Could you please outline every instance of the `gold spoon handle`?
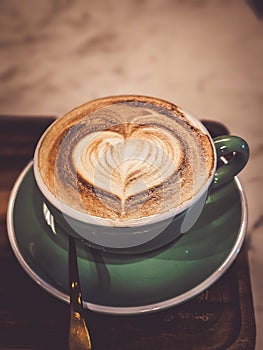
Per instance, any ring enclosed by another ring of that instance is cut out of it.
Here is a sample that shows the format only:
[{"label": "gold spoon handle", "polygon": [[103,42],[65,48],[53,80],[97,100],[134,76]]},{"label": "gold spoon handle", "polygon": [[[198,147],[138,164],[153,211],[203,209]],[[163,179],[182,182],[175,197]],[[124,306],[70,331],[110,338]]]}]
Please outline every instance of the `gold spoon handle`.
[{"label": "gold spoon handle", "polygon": [[84,311],[83,307],[79,276],[77,263],[77,259],[75,239],[69,235],[69,267],[70,301],[70,323],[68,345],[69,350],[88,350],[92,349],[91,345],[91,341],[88,329],[85,320],[83,316]]}]

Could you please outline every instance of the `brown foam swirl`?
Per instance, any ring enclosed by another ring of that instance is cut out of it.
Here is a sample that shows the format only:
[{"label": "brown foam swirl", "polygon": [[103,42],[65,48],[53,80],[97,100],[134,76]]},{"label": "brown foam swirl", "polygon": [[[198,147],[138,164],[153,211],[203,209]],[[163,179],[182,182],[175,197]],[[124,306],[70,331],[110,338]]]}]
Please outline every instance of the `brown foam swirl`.
[{"label": "brown foam swirl", "polygon": [[120,199],[122,207],[122,212],[125,212],[125,203],[127,199],[144,191],[161,185],[175,173],[179,166],[182,154],[179,143],[170,143],[169,136],[165,129],[161,131],[155,128],[149,127],[135,128],[134,133],[132,129],[132,124],[126,125],[127,131],[125,137],[121,134],[109,131],[103,131],[90,134],[82,139],[75,147],[73,151],[73,157],[74,167],[79,175],[85,182],[90,184],[95,188],[99,188],[110,193]]},{"label": "brown foam swirl", "polygon": [[39,166],[40,172],[49,190],[58,198],[70,206],[78,210],[98,217],[121,220],[130,220],[168,211],[191,199],[202,187],[211,173],[213,166],[213,152],[210,140],[207,136],[192,124],[179,111],[170,111],[159,106],[139,101],[131,102],[123,101],[81,115],[75,111],[65,120],[67,116],[56,122],[42,142],[39,152]]}]

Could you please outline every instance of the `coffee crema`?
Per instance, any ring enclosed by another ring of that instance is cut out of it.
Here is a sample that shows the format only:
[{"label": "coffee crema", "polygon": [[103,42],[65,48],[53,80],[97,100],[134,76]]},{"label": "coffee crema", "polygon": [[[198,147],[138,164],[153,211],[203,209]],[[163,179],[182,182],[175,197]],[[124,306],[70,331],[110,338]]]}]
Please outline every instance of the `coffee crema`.
[{"label": "coffee crema", "polygon": [[124,221],[141,218],[170,211],[191,200],[207,182],[213,171],[214,165],[214,156],[212,143],[208,135],[202,130],[176,106],[162,100],[136,96],[120,96],[116,97],[95,100],[77,108],[56,121],[44,135],[38,150],[38,168],[44,183],[52,194],[59,200],[72,208],[96,217]]}]

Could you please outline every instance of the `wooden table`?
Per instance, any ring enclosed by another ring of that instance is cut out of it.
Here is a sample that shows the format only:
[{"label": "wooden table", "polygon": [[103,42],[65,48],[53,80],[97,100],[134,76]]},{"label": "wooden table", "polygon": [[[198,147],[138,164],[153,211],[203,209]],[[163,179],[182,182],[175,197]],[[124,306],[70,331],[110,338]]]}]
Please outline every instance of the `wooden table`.
[{"label": "wooden table", "polygon": [[[234,263],[224,276],[215,284],[196,298],[182,305],[157,313],[140,316],[114,316],[97,314],[91,311],[87,312],[88,324],[92,334],[94,349],[121,350],[148,350],[152,349],[175,350],[197,349],[202,350],[238,350],[251,350],[255,348],[255,324],[247,255],[245,244]],[[34,148],[39,137],[46,127],[52,122],[53,118],[49,117],[28,117],[0,116],[0,242],[0,349],[66,349],[69,319],[69,307],[40,288],[24,271],[14,256],[8,240],[6,228],[6,212],[9,195],[15,180],[28,161],[32,159]]]}]

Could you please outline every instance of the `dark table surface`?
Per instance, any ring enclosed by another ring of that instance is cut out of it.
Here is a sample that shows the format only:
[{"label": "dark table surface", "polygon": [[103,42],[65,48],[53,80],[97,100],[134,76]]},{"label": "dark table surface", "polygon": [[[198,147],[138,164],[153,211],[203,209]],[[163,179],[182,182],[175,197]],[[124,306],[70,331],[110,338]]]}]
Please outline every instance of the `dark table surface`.
[{"label": "dark table surface", "polygon": [[[191,349],[206,350],[221,350],[225,349],[234,350],[250,350],[255,348],[255,324],[246,246],[245,243],[236,260],[220,280],[210,288],[191,300],[179,306],[152,314],[136,316],[114,316],[98,314],[91,311],[86,311],[87,321],[92,334],[94,349],[121,350],[127,349],[142,350],[146,349],[181,350]],[[39,287],[24,271],[16,259],[9,244],[6,227],[6,213],[10,192],[17,177],[26,164],[32,159],[34,148],[39,137],[49,124],[53,121],[53,117],[0,116],[0,349],[67,349],[67,339],[69,319],[69,306],[50,295]],[[212,122],[210,126],[216,132],[216,126]]]}]

